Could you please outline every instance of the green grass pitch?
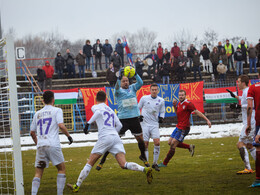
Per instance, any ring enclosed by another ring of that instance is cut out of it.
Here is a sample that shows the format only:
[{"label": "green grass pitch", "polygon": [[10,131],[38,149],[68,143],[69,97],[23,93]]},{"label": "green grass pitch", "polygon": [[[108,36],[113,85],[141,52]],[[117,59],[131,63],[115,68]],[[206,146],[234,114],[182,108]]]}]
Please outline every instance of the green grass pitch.
[{"label": "green grass pitch", "polygon": [[[87,178],[83,183],[78,194],[183,194],[260,194],[260,188],[247,188],[255,179],[255,174],[245,175],[236,175],[236,172],[243,169],[244,165],[240,157],[236,147],[237,137],[227,137],[227,138],[193,140],[184,141],[187,143],[196,145],[194,157],[191,157],[187,149],[177,148],[175,155],[166,168],[161,168],[160,172],[153,171],[154,175],[154,179],[151,185],[147,184],[145,174],[128,170],[124,170],[120,168],[112,155],[109,155],[107,160],[102,170],[98,172],[94,166]],[[75,183],[80,172],[84,166],[92,148],[93,147],[82,147],[80,148],[63,149],[66,162],[66,170],[67,182],[71,183]],[[30,194],[31,186],[31,182],[34,175],[34,169],[35,151],[24,151],[22,155],[23,159],[23,166],[25,194]],[[55,167],[50,164],[50,168],[46,169],[40,185],[39,194],[56,194],[56,176],[57,172]],[[138,159],[139,153],[137,144],[125,144],[126,154],[126,159],[130,162],[135,162],[143,166],[143,163]],[[166,142],[161,142],[161,150],[159,163],[163,160],[169,148]],[[152,162],[153,156],[153,144],[150,142],[149,153],[150,162]],[[66,186],[63,194],[73,194]],[[250,155],[251,165],[254,170],[254,162]]]}]

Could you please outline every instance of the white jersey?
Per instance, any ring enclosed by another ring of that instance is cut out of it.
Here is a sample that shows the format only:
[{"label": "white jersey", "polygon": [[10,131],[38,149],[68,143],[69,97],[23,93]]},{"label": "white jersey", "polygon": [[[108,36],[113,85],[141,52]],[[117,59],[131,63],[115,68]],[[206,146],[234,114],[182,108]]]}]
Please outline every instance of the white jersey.
[{"label": "white jersey", "polygon": [[157,126],[159,125],[158,120],[159,115],[160,117],[164,118],[165,114],[165,104],[164,99],[158,96],[156,98],[152,98],[151,95],[146,95],[141,98],[139,103],[138,105],[139,109],[142,109],[143,122],[148,124]]},{"label": "white jersey", "polygon": [[63,123],[63,113],[61,109],[50,105],[45,105],[44,108],[43,108],[35,113],[30,129],[32,131],[36,131],[37,137],[37,147],[47,146],[60,147],[59,132],[59,128],[58,124]]},{"label": "white jersey", "polygon": [[[242,116],[243,125],[247,125],[247,104],[248,106],[247,100],[247,96],[249,88],[250,87],[245,87],[247,88],[243,89],[243,93],[241,98],[240,96],[239,98],[241,100]],[[253,109],[252,113],[251,122],[254,127],[255,121],[255,110]]]},{"label": "white jersey", "polygon": [[118,133],[122,127],[122,125],[114,111],[104,103],[102,103],[92,106],[92,111],[94,114],[88,122],[90,124],[96,121],[98,129],[98,136],[99,138],[103,136],[111,135],[116,134],[114,135],[118,135]]}]

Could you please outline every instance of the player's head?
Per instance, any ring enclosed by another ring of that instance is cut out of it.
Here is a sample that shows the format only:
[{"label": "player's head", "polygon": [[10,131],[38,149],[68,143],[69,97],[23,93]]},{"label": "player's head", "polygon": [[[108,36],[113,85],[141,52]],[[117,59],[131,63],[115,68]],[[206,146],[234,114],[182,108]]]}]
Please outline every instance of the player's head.
[{"label": "player's head", "polygon": [[103,91],[98,91],[97,95],[96,96],[96,101],[100,103],[106,102],[106,93]]},{"label": "player's head", "polygon": [[249,82],[249,77],[246,75],[240,75],[237,80],[238,86],[239,89],[242,90],[248,86]]},{"label": "player's head", "polygon": [[123,76],[121,80],[121,87],[124,89],[128,89],[129,87],[129,79],[125,76]]},{"label": "player's head", "polygon": [[178,94],[179,98],[179,101],[182,102],[186,99],[186,91],[184,90],[180,90]]},{"label": "player's head", "polygon": [[54,105],[54,93],[51,91],[45,91],[43,95],[43,98],[44,104],[49,105]]},{"label": "player's head", "polygon": [[158,86],[156,83],[152,83],[154,84],[151,84],[150,88],[151,96],[155,98],[156,97],[157,97],[159,91]]}]

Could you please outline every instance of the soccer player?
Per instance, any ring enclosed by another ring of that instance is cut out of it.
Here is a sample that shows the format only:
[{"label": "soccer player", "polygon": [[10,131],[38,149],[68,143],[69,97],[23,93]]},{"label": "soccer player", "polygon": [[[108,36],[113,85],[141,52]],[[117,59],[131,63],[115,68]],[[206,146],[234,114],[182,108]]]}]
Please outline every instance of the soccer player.
[{"label": "soccer player", "polygon": [[245,166],[245,169],[241,171],[238,171],[237,174],[250,174],[254,172],[251,168],[249,160],[249,156],[247,150],[248,149],[250,153],[254,160],[256,159],[256,151],[255,146],[254,148],[252,144],[253,144],[255,129],[255,112],[253,109],[252,114],[251,121],[252,129],[249,135],[246,135],[247,119],[247,105],[248,105],[247,101],[248,89],[249,89],[248,85],[249,81],[249,77],[246,75],[240,75],[237,81],[239,89],[243,91],[242,97],[237,96],[232,92],[228,90],[232,97],[236,98],[239,100],[241,100],[242,116],[243,125],[237,146],[238,149],[240,153],[241,158],[244,162]]},{"label": "soccer player", "polygon": [[[128,77],[124,76],[121,77],[121,69],[120,72],[117,82],[115,86],[115,97],[117,101],[118,107],[118,117],[123,126],[119,133],[120,137],[124,135],[127,130],[129,129],[134,136],[138,143],[139,151],[140,149],[141,154],[138,158],[143,161],[146,167],[150,167],[145,155],[145,144],[143,139],[142,130],[140,123],[139,116],[140,118],[140,113],[137,100],[136,93],[141,87],[143,85],[143,81],[142,80],[138,74],[134,74],[137,82],[134,84],[129,85],[129,81]],[[100,170],[102,167],[108,154],[109,153],[105,153],[99,164],[95,169]]]},{"label": "soccer player", "polygon": [[45,91],[43,95],[43,99],[45,106],[40,110],[35,113],[30,129],[30,133],[33,140],[37,146],[35,165],[35,175],[32,182],[32,187],[31,194],[33,195],[37,194],[40,184],[41,179],[44,171],[44,168],[48,168],[50,160],[55,167],[58,169],[57,181],[57,194],[59,195],[63,194],[63,190],[65,185],[66,180],[65,171],[65,166],[64,159],[60,144],[59,135],[59,128],[67,136],[70,144],[74,141],[73,140],[63,122],[63,113],[61,109],[54,107],[54,93],[50,91]]},{"label": "soccer player", "polygon": [[122,125],[117,116],[112,109],[105,104],[106,98],[106,93],[103,91],[98,91],[96,98],[97,105],[92,106],[92,111],[94,114],[91,118],[87,123],[84,130],[85,133],[88,133],[88,126],[95,121],[96,121],[98,129],[98,140],[92,150],[89,158],[86,164],[80,174],[77,181],[74,185],[68,183],[68,185],[74,192],[78,192],[79,189],[82,183],[89,174],[92,168],[96,162],[104,153],[108,151],[114,155],[119,165],[123,169],[131,169],[129,170],[144,172],[147,177],[147,182],[150,184],[153,178],[152,175],[152,169],[149,167],[143,167],[133,162],[126,162],[125,155],[125,151],[121,140],[118,134],[122,126]]},{"label": "soccer player", "polygon": [[143,132],[144,139],[145,145],[145,153],[147,161],[149,158],[148,146],[149,144],[149,139],[152,138],[154,142],[153,162],[152,169],[153,167],[156,171],[160,171],[160,170],[157,164],[160,152],[160,140],[159,123],[162,123],[165,115],[165,104],[164,99],[158,96],[159,89],[157,84],[151,84],[150,89],[151,95],[147,95],[142,97],[138,105],[139,109],[142,110],[142,114],[140,117],[141,125]]},{"label": "soccer player", "polygon": [[[255,130],[255,138],[253,144],[256,148],[256,159],[255,164],[256,178],[255,182],[250,186],[253,187],[260,187],[260,130],[259,132],[260,126],[260,83],[256,83],[256,84],[250,86],[248,91],[247,98],[248,102],[247,111],[247,123],[246,134],[249,135],[251,130],[252,130],[251,118],[252,118],[253,109],[255,109],[255,119],[256,123]],[[258,74],[258,78],[260,79],[260,71]]]},{"label": "soccer player", "polygon": [[177,100],[173,100],[173,104],[177,117],[178,122],[175,129],[171,135],[168,141],[169,146],[170,144],[170,149],[166,157],[163,162],[158,165],[160,167],[167,167],[168,162],[169,162],[174,155],[175,154],[175,150],[178,145],[178,144],[182,143],[185,137],[189,133],[190,129],[190,121],[189,123],[191,113],[193,112],[206,121],[210,129],[211,127],[211,123],[207,117],[202,113],[196,109],[193,103],[189,102],[186,98],[186,91],[184,90],[180,90],[178,95],[179,99],[179,103],[178,104]]}]

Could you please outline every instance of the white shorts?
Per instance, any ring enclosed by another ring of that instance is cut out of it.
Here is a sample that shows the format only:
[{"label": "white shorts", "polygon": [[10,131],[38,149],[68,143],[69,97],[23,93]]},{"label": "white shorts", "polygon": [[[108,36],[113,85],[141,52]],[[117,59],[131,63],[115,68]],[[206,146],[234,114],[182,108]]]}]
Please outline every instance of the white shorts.
[{"label": "white shorts", "polygon": [[40,168],[48,168],[49,166],[49,161],[51,161],[54,166],[55,166],[63,162],[64,162],[64,157],[62,151],[60,147],[42,146],[43,147],[38,147],[36,151],[36,154],[35,167]]},{"label": "white shorts", "polygon": [[93,148],[91,152],[92,154],[94,153],[102,155],[107,151],[115,156],[116,154],[121,153],[125,153],[125,150],[122,142],[119,136],[117,135],[111,135],[107,136],[104,136],[98,139],[98,140]]},{"label": "white shorts", "polygon": [[141,124],[142,128],[144,141],[149,141],[150,138],[155,139],[159,139],[160,137],[159,126],[151,125],[147,125],[147,123],[142,122]]},{"label": "white shorts", "polygon": [[245,132],[247,125],[244,125],[241,132],[239,139],[239,142],[242,142],[246,144],[252,144],[254,140],[255,128],[255,124],[252,124],[251,127],[252,128],[248,136],[247,136]]}]

